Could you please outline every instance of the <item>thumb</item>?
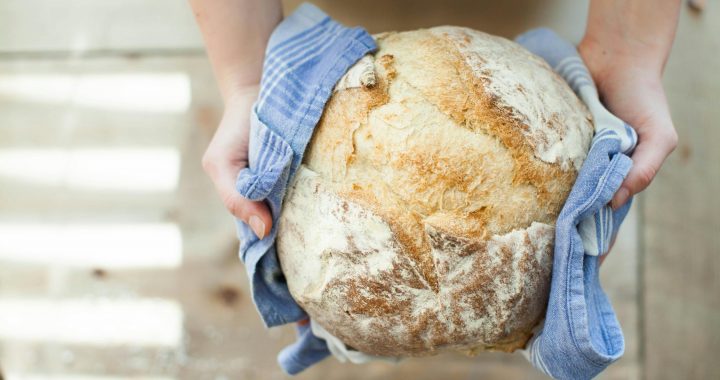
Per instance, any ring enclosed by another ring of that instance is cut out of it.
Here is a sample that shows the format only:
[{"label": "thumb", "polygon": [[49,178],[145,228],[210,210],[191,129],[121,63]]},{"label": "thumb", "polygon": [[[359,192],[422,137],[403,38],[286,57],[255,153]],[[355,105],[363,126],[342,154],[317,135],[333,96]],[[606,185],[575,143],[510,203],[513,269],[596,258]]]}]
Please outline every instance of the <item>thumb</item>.
[{"label": "thumb", "polygon": [[235,188],[235,179],[239,171],[237,168],[231,165],[223,165],[219,166],[211,165],[206,165],[211,167],[205,168],[214,183],[216,189],[228,211],[248,225],[260,240],[269,234],[272,227],[272,219],[270,211],[264,201],[252,201],[240,195]]},{"label": "thumb", "polygon": [[625,204],[630,197],[644,190],[654,178],[662,165],[665,159],[674,149],[677,143],[677,136],[673,130],[669,130],[672,133],[662,134],[655,130],[655,133],[647,135],[645,141],[641,141],[636,148],[632,156],[633,165],[623,183],[614,196],[611,202],[611,208],[616,209]]},{"label": "thumb", "polygon": [[252,201],[243,197],[232,187],[224,190],[224,195],[221,195],[226,208],[235,216],[240,219],[250,227],[258,238],[262,239],[269,234],[272,227],[272,219],[270,211],[264,201]]}]

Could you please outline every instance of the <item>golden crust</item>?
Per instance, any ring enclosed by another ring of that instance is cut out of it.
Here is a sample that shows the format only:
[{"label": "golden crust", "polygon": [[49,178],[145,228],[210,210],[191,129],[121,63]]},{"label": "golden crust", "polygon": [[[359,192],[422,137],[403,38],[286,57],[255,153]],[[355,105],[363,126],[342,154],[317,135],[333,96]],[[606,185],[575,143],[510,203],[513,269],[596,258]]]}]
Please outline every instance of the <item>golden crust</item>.
[{"label": "golden crust", "polygon": [[[474,38],[485,38],[454,29],[462,38],[451,42],[447,35],[426,30],[384,34],[377,40],[379,48],[375,55],[376,85],[371,88],[352,88],[339,91],[331,97],[305,154],[304,166],[319,174],[323,184],[342,201],[351,203],[382,219],[392,232],[391,244],[404,258],[393,261],[391,268],[372,274],[358,272],[326,279],[320,298],[307,296],[301,286],[293,286],[293,270],[287,278],[293,295],[315,320],[347,344],[371,355],[425,355],[443,349],[512,351],[525,344],[544,311],[550,279],[552,228],[544,228],[531,240],[525,231],[525,244],[503,239],[510,234],[517,240],[518,230],[528,230],[534,222],[552,227],[577,174],[574,168],[543,161],[537,157],[537,144],[548,143],[528,138],[526,121],[488,89],[494,73],[479,75],[468,63],[456,44],[470,44]],[[417,303],[397,295],[418,288],[444,297],[435,309],[418,309]],[[370,254],[355,246],[348,232],[345,252],[326,250],[322,256],[344,261]],[[279,244],[278,253],[285,269],[292,255],[301,255],[309,243],[293,241],[298,248],[289,248],[291,244]],[[557,96],[575,100],[569,107],[587,122],[589,115],[563,82],[564,93]],[[555,129],[562,141],[564,127],[557,114],[543,115],[544,128]],[[302,236],[303,222],[286,216],[280,224]],[[385,332],[392,325],[402,324],[400,336],[389,337]],[[538,63],[537,70],[562,82],[546,65]],[[512,291],[498,293],[497,284],[513,281]],[[483,326],[472,324],[472,318],[482,319]],[[516,89],[520,94],[527,90],[520,84]],[[507,54],[526,54],[510,49]],[[589,121],[586,133],[592,134]]]}]

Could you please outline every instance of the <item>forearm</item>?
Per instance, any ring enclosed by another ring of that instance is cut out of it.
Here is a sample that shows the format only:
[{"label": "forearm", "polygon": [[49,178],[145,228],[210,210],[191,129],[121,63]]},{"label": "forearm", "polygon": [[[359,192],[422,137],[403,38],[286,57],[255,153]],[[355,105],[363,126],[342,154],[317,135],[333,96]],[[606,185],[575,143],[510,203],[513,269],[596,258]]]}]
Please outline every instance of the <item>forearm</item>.
[{"label": "forearm", "polygon": [[615,61],[613,65],[626,65],[642,71],[645,75],[661,77],[668,56],[674,39],[681,4],[680,0],[591,0],[586,32],[579,48],[595,52],[593,59],[598,60],[609,59]]},{"label": "forearm", "polygon": [[225,102],[240,90],[257,85],[261,77],[265,48],[271,33],[282,18],[282,8],[279,0],[189,0],[192,9],[202,34],[219,88]]}]

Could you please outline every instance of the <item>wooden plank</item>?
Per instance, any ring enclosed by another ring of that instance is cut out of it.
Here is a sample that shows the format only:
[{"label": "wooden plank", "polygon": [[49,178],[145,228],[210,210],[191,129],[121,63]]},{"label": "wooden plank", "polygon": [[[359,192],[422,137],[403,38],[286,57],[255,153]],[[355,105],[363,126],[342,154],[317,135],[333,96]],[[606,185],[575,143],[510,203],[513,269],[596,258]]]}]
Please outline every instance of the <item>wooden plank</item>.
[{"label": "wooden plank", "polygon": [[[168,211],[161,209],[178,201],[171,196],[177,191],[196,191],[200,187],[206,196],[215,201],[212,185],[204,177],[196,178],[200,165],[200,156],[220,117],[222,106],[207,59],[195,55],[186,57],[128,59],[123,57],[94,58],[89,60],[37,59],[0,59],[0,211],[0,218],[46,219],[49,214],[81,219],[102,209],[102,214],[125,214],[129,208],[135,208],[146,217],[162,218]],[[99,184],[89,177],[84,185],[77,173],[92,175],[102,169],[85,162],[63,165],[56,162],[41,163],[41,159],[68,160],[75,154],[93,155],[110,162],[107,171],[120,171],[103,175],[106,180],[116,175],[142,179],[144,174],[134,175],[126,171],[142,166],[142,162],[116,162],[132,158],[133,153],[161,160],[149,164],[154,166],[160,179],[154,182],[159,188],[142,193],[137,186],[128,183],[131,192]],[[172,175],[162,169],[165,164],[168,171],[176,172],[179,186],[172,186]],[[188,175],[193,177],[185,187],[182,183]],[[197,172],[187,172],[188,167],[194,168]],[[225,210],[217,201],[216,207]],[[152,93],[157,99],[147,98]]]},{"label": "wooden plank", "polygon": [[[492,1],[452,0],[441,1],[431,0],[400,0],[396,1],[376,0],[359,1],[343,0],[316,0],[312,2],[345,25],[361,25],[373,33],[396,30],[401,31],[443,25],[454,25],[470,27],[490,33],[511,38],[533,27],[545,26],[550,27],[572,40],[579,40],[584,31],[584,21],[589,1],[557,0],[539,2],[526,0]],[[304,0],[284,0],[286,15]]]},{"label": "wooden plank", "polygon": [[680,142],[678,149],[670,158],[644,197],[643,211],[644,271],[644,339],[645,379],[720,379],[720,366],[716,357],[720,349],[720,199],[720,150],[716,147],[720,137],[718,125],[720,118],[720,74],[717,70],[720,65],[720,7],[707,7],[701,16],[686,12],[682,15],[675,45],[667,67],[665,84]]},{"label": "wooden plank", "polygon": [[33,0],[2,0],[0,4],[0,53],[45,53],[50,52],[80,54],[96,51],[114,51],[183,50],[192,49],[202,51],[202,41],[187,1],[179,0],[106,0],[102,1],[86,0],[53,1]]}]

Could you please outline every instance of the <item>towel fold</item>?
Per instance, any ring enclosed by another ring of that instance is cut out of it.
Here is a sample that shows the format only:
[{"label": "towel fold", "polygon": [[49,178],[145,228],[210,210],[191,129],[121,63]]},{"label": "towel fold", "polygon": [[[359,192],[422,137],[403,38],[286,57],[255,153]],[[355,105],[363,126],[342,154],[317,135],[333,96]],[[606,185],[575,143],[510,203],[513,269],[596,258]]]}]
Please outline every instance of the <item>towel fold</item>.
[{"label": "towel fold", "polygon": [[[355,62],[376,49],[375,41],[364,29],[345,27],[334,21],[315,6],[305,3],[279,24],[271,35],[266,52],[258,99],[252,109],[249,143],[249,166],[239,173],[236,184],[239,194],[251,200],[266,200],[272,213],[273,225],[269,235],[260,241],[245,222],[237,220],[236,227],[240,243],[239,253],[248,274],[254,303],[266,326],[270,327],[298,321],[308,317],[290,295],[275,250],[278,220],[285,192],[302,160],[303,154],[335,84]],[[314,336],[309,328],[303,326],[299,331],[299,341],[279,354],[278,361],[282,368],[290,374],[295,374],[330,354],[324,341]]]},{"label": "towel fold", "polygon": [[536,29],[519,36],[517,42],[544,59],[565,80],[588,107],[593,116],[595,131],[590,150],[556,223],[553,269],[550,296],[544,324],[527,345],[525,353],[535,367],[557,379],[591,379],[622,355],[624,351],[624,340],[620,326],[613,309],[599,282],[599,255],[606,253],[631,205],[631,200],[614,212],[608,205],[633,163],[628,156],[637,144],[637,135],[631,127],[607,111],[600,102],[597,91],[590,75],[575,47],[548,29]]}]

